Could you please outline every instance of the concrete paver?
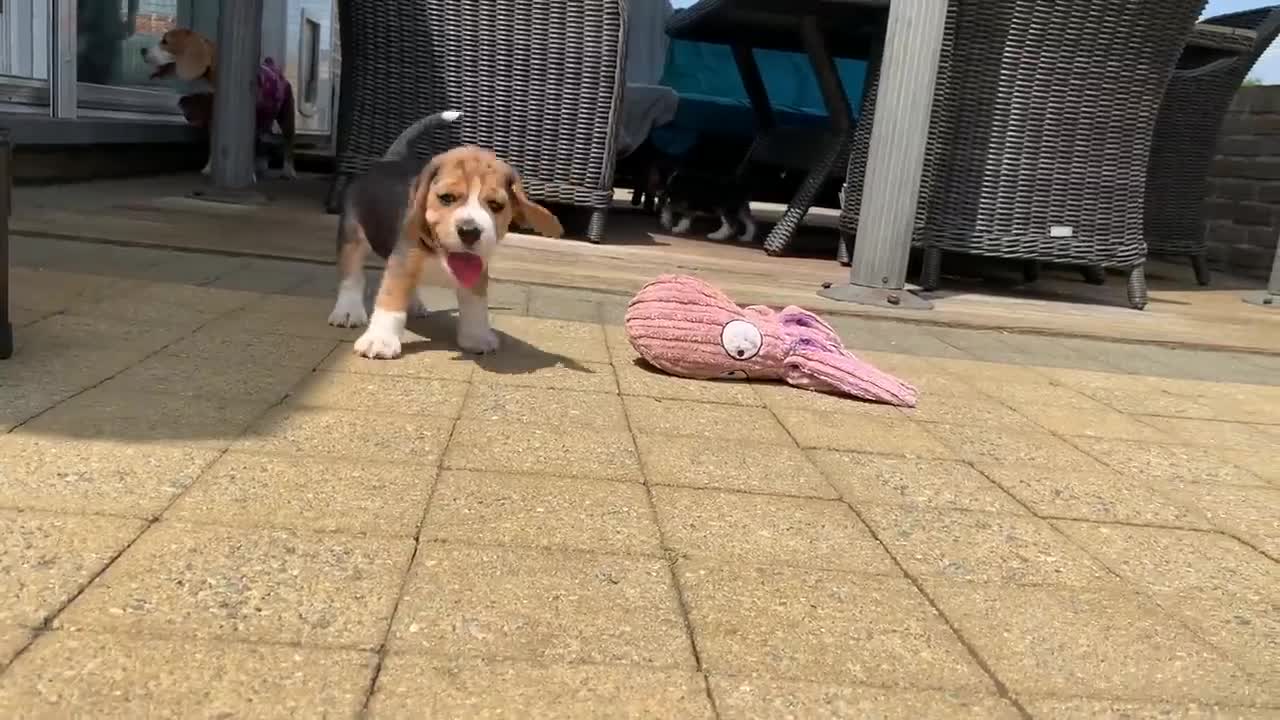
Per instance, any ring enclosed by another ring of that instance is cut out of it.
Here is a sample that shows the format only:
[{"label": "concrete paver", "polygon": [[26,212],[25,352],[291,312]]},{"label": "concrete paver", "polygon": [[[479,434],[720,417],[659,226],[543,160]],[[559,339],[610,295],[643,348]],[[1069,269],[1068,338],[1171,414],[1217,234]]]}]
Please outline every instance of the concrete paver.
[{"label": "concrete paver", "polygon": [[708,490],[660,487],[654,489],[654,501],[666,543],[680,557],[716,560],[731,564],[772,565],[847,570],[857,572],[894,575],[900,574],[890,557],[849,507],[838,501],[802,498],[786,498]]},{"label": "concrete paver", "polygon": [[473,385],[461,410],[461,419],[465,421],[497,421],[519,426],[535,425],[568,431],[574,428],[589,428],[627,432],[628,421],[620,398],[615,394],[520,387],[485,385]]},{"label": "concrete paver", "polygon": [[1207,529],[1211,527],[1209,520],[1190,503],[1181,503],[1138,480],[1121,475],[1108,468],[1102,467],[1082,471],[1014,466],[996,462],[979,463],[975,467],[1036,514],[1043,517]]},{"label": "concrete paver", "polygon": [[864,508],[861,513],[878,537],[909,573],[917,577],[961,579],[978,582],[1087,586],[1109,583],[1112,579],[1102,567],[1045,521],[1032,517],[958,511],[939,511],[880,505]]},{"label": "concrete paver", "polygon": [[419,717],[428,706],[437,717],[482,718],[522,715],[532,717],[644,719],[658,717],[686,718],[699,720],[715,718],[702,676],[692,671],[654,669],[641,666],[579,666],[508,663],[450,667],[423,655],[392,653],[385,662],[369,706],[371,719]]},{"label": "concrete paver", "polygon": [[443,472],[432,500],[423,536],[428,539],[473,543],[661,556],[662,552],[658,531],[645,489],[637,483],[469,472],[450,470]]},{"label": "concrete paver", "polygon": [[1275,702],[1276,698],[1255,679],[1179,623],[1136,594],[1124,588],[1094,588],[976,584],[950,581],[926,581],[926,592],[1016,697],[1053,696],[1145,700],[1204,701],[1213,704],[1250,705]]},{"label": "concrete paver", "polygon": [[809,456],[845,499],[857,507],[878,504],[900,505],[924,508],[966,510],[1019,514],[1027,513],[1015,500],[968,464],[949,460],[932,460],[827,451],[810,451]]},{"label": "concrete paver", "polygon": [[[411,321],[403,359],[371,362],[350,352],[357,331],[326,326],[334,283],[329,267],[77,244],[48,253],[28,244],[18,249],[19,351],[0,371],[0,715],[406,717],[430,706],[439,716],[696,717],[1274,717],[1279,712],[1280,472],[1280,363],[1273,356],[959,330],[832,315],[858,354],[920,387],[921,407],[910,412],[769,384],[676,380],[641,365],[619,326],[624,295],[497,282],[491,289],[503,350],[482,359],[458,351],[448,311]],[[433,293],[432,308],[452,308],[451,293]]]},{"label": "concrete paver", "polygon": [[682,563],[677,569],[688,600],[690,619],[703,668],[711,675],[753,675],[801,681],[991,692],[991,683],[943,621],[909,582],[901,578],[819,570],[750,566],[733,567],[707,562]]},{"label": "concrete paver", "polygon": [[225,454],[203,472],[199,478],[163,515],[166,520],[246,527],[270,527],[313,531],[414,536],[420,524],[436,477],[435,467],[363,460],[321,459],[234,451]]},{"label": "concrete paver", "polygon": [[110,440],[78,440],[15,434],[0,436],[0,507],[149,518],[155,518],[219,456],[221,450],[198,446],[183,446],[177,442],[155,445],[148,445]]},{"label": "concrete paver", "polygon": [[123,550],[136,538],[144,526],[138,520],[104,517],[65,515],[28,511],[0,511],[0,588],[0,625],[39,628],[71,600]]},{"label": "concrete paver", "polygon": [[660,559],[611,555],[435,543],[420,547],[388,640],[391,651],[425,653],[444,661],[534,661],[550,663],[623,664],[691,670],[696,666],[667,563]]},{"label": "concrete paver", "polygon": [[370,649],[381,645],[413,547],[411,539],[362,537],[268,529],[225,527],[165,522],[147,531],[55,620],[54,628],[73,631],[90,630],[176,639],[186,637]]},{"label": "concrete paver", "polygon": [[732,441],[788,445],[792,442],[786,431],[771,412],[763,408],[737,406],[629,396],[623,399],[632,427],[638,433],[699,437],[709,442]]},{"label": "concrete paver", "polygon": [[294,405],[359,411],[367,413],[395,415],[423,415],[457,418],[469,386],[461,381],[318,371],[307,375],[293,388],[287,402]]},{"label": "concrete paver", "polygon": [[1238,540],[1221,534],[1174,529],[1108,525],[1077,522],[1054,521],[1054,525],[1119,575],[1143,590],[1156,594],[1200,593],[1226,597],[1254,598],[1272,596],[1280,585],[1280,566]]},{"label": "concrete paver", "polygon": [[435,466],[448,443],[454,422],[451,418],[443,417],[321,408],[283,406],[272,410],[259,419],[236,445],[236,449],[304,455],[403,461],[416,465]]},{"label": "concrete paver", "polygon": [[646,478],[651,485],[663,485],[806,497],[837,498],[837,494],[815,466],[799,448],[792,446],[742,442],[708,442],[701,438],[637,434],[636,439]]},{"label": "concrete paver", "polygon": [[57,632],[44,634],[0,679],[0,715],[11,718],[64,716],[77,710],[105,719],[221,717],[284,718],[329,716],[352,717],[359,711],[374,670],[375,656],[368,652],[215,642],[156,640],[85,633]]},{"label": "concrete paver", "polygon": [[912,718],[955,718],[959,720],[1012,720],[1022,717],[1011,703],[997,696],[921,690],[910,691],[729,676],[713,676],[708,680],[720,717],[729,720],[769,717],[809,718],[889,718],[908,720]]},{"label": "concrete paver", "polygon": [[633,438],[625,431],[585,429],[567,432],[553,426],[520,426],[500,420],[475,420],[458,422],[445,459],[445,467],[452,469],[494,471],[524,474],[536,473],[604,480],[642,481],[642,477]]},{"label": "concrete paver", "polygon": [[775,414],[798,444],[804,448],[895,454],[907,456],[944,459],[954,457],[954,453],[922,426],[904,419],[890,418],[870,418],[854,421],[845,413],[789,408],[775,409]]}]

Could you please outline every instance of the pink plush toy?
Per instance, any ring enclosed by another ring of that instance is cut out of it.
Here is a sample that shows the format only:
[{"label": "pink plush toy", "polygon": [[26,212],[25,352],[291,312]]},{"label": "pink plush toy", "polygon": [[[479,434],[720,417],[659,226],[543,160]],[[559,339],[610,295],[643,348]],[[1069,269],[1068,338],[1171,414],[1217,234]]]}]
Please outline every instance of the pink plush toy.
[{"label": "pink plush toy", "polygon": [[917,389],[860,360],[845,349],[835,330],[817,316],[793,305],[778,312],[763,306],[739,307],[719,290],[695,277],[664,275],[645,285],[630,302],[624,321],[630,342],[642,358],[661,370],[677,376],[699,379],[781,380],[798,387],[906,407],[916,406]]}]

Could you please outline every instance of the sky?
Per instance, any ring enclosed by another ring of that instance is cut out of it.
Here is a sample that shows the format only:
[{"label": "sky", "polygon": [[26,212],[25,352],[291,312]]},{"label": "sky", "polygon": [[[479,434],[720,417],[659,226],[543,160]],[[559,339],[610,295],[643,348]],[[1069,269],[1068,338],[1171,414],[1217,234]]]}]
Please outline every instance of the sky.
[{"label": "sky", "polygon": [[[1268,84],[1280,84],[1280,42],[1272,45],[1259,61],[1253,71],[1252,76]],[[1246,10],[1266,5],[1265,0],[1209,0],[1202,16],[1207,17]],[[696,0],[672,0],[672,5],[677,8],[685,7],[693,4]]]}]

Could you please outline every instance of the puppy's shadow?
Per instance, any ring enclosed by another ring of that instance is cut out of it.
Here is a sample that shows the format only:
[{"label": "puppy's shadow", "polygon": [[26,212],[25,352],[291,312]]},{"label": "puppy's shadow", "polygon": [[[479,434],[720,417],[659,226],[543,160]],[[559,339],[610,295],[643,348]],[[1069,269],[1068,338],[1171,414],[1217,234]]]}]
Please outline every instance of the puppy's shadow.
[{"label": "puppy's shadow", "polygon": [[512,375],[529,374],[548,368],[561,367],[571,371],[593,374],[595,371],[568,357],[544,351],[520,339],[495,329],[500,338],[500,346],[496,353],[479,355],[463,351],[456,343],[456,311],[444,312],[434,312],[423,318],[411,318],[407,324],[407,329],[422,338],[404,343],[402,350],[405,357],[420,353],[436,351],[453,351],[459,354],[457,360],[472,360],[481,368],[489,372]]}]

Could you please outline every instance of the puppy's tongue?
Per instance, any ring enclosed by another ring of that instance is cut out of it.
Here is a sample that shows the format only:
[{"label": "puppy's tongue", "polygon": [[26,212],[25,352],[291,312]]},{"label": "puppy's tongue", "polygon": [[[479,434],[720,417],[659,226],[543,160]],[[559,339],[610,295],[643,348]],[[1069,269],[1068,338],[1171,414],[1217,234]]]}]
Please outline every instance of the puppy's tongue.
[{"label": "puppy's tongue", "polygon": [[449,252],[446,257],[446,263],[448,268],[460,285],[467,288],[473,287],[479,280],[485,268],[484,260],[474,253],[460,252]]}]

